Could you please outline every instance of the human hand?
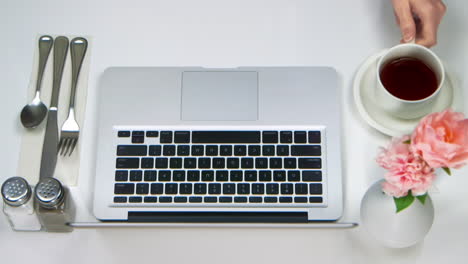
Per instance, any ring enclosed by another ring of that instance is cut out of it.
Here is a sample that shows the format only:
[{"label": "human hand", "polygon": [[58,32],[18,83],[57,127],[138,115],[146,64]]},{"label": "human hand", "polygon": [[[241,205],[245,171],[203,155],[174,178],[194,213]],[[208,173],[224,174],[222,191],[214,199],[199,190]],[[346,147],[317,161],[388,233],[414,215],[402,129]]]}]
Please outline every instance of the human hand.
[{"label": "human hand", "polygon": [[446,11],[446,7],[442,1],[443,0],[392,0],[393,5],[396,18],[402,34],[402,43],[406,43],[414,41],[418,44],[428,47],[436,45],[437,41],[437,29]]}]

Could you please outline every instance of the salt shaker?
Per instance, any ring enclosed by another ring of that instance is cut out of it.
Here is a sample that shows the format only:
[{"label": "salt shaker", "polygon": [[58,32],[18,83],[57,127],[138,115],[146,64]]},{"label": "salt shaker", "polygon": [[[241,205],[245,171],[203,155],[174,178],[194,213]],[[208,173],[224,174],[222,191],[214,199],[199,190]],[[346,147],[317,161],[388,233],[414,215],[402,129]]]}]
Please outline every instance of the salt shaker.
[{"label": "salt shaker", "polygon": [[34,200],[32,199],[32,191],[27,181],[21,177],[11,177],[2,184],[1,191],[4,203],[3,212],[7,216],[12,229],[18,231],[40,231],[42,227],[34,208]]},{"label": "salt shaker", "polygon": [[74,229],[67,224],[73,220],[74,214],[74,209],[71,198],[68,193],[68,190],[61,184],[59,180],[47,176],[39,181],[35,188],[35,197],[37,202],[36,206],[36,210],[40,220],[45,230],[49,232],[70,232]]}]

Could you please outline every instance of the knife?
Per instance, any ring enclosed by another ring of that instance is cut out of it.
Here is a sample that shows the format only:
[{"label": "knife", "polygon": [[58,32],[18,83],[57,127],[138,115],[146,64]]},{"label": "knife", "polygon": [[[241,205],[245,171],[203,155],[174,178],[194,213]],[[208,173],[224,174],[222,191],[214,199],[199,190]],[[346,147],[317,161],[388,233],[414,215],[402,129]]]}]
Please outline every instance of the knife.
[{"label": "knife", "polygon": [[55,39],[54,48],[53,82],[51,101],[47,116],[46,130],[43,145],[40,169],[40,179],[47,177],[53,177],[56,165],[58,152],[58,144],[59,140],[57,119],[58,101],[60,86],[65,62],[68,49],[69,41],[67,37],[60,36]]}]

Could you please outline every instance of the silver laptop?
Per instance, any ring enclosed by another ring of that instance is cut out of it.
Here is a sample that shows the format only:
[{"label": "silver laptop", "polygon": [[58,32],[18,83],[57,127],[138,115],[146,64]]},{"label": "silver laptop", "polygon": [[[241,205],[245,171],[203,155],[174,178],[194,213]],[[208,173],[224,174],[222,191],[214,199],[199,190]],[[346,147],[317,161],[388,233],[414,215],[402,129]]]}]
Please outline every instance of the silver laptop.
[{"label": "silver laptop", "polygon": [[97,156],[94,197],[94,214],[99,220],[141,222],[286,222],[335,221],[341,216],[343,207],[340,135],[340,101],[338,75],[333,69],[324,67],[243,67],[228,69],[210,69],[198,67],[112,67],[104,72],[99,85],[99,106]]}]

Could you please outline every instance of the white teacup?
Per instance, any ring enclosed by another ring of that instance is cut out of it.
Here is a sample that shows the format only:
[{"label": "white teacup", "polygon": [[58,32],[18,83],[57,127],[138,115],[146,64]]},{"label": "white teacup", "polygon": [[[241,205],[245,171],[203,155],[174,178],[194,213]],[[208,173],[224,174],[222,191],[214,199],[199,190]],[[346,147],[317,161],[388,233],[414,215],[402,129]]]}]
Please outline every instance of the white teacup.
[{"label": "white teacup", "polygon": [[[445,71],[442,62],[434,52],[423,46],[416,44],[400,44],[390,49],[378,60],[377,67],[377,83],[375,92],[376,104],[382,107],[385,111],[394,116],[404,119],[411,119],[418,118],[430,113],[433,105],[438,97],[445,81]],[[438,82],[438,87],[432,94],[419,100],[407,100],[399,98],[390,93],[384,86],[381,80],[380,75],[383,67],[390,62],[402,57],[408,57],[418,59],[430,67],[435,74]]]}]

